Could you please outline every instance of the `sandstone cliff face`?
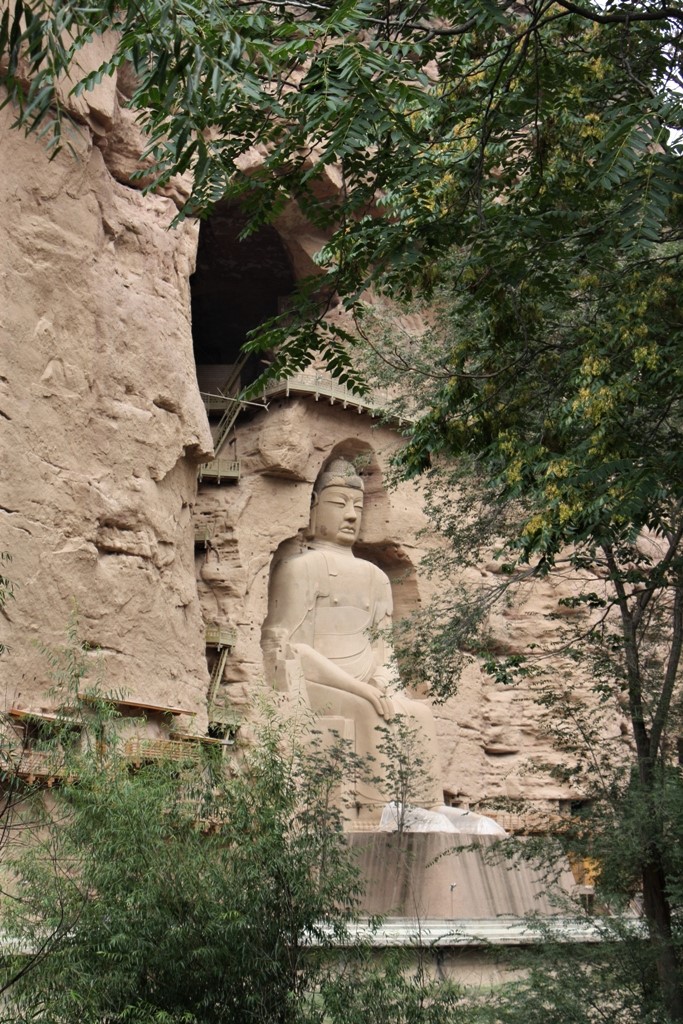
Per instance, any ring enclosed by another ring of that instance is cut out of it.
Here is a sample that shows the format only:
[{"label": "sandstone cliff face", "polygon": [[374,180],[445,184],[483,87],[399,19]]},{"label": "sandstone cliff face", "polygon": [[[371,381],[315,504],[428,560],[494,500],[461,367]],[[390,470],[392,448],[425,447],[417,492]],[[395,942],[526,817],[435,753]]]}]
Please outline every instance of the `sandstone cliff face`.
[{"label": "sandstone cliff face", "polygon": [[[77,616],[79,636],[100,651],[88,656],[104,688],[147,703],[180,706],[196,712],[197,731],[206,728],[208,676],[202,620],[236,628],[237,638],[216,698],[242,717],[264,683],[259,631],[266,613],[269,572],[273,558],[299,546],[308,518],[311,487],[323,462],[334,453],[366,456],[367,499],[359,553],[379,563],[394,581],[394,604],[401,615],[429,598],[431,584],[419,574],[425,521],[419,492],[408,486],[388,492],[383,482],[386,459],[401,441],[395,431],[354,410],[313,398],[279,398],[238,421],[233,454],[242,464],[239,484],[197,486],[197,463],[211,457],[212,441],[195,374],[190,317],[189,281],[195,262],[198,227],[190,222],[169,231],[183,185],[177,182],[166,196],[143,196],[132,177],[143,142],[108,86],[77,112],[88,125],[74,141],[78,159],[64,153],[49,164],[40,142],[9,130],[10,112],[0,113],[0,433],[0,550],[11,552],[16,595],[3,611],[2,637],[12,649],[0,658],[0,676],[5,706],[50,707],[48,660],[39,648],[63,644],[71,615]],[[445,787],[461,802],[486,805],[500,797],[526,798],[545,806],[576,794],[527,769],[534,760],[557,761],[529,692],[508,689],[487,678],[473,659],[465,668],[458,695],[436,709]],[[552,627],[559,594],[545,581],[518,606],[495,617],[493,632],[510,651],[521,650]],[[311,271],[311,256],[323,241],[290,208],[276,224],[295,277]],[[194,526],[210,525],[213,548],[194,550]]]},{"label": "sandstone cliff face", "polygon": [[9,130],[10,111],[0,114],[0,284],[1,386],[0,548],[11,553],[15,598],[4,608],[10,652],[0,663],[4,699],[10,704],[36,707],[50,702],[48,664],[35,646],[63,644],[71,615],[77,616],[80,637],[101,649],[93,658],[106,688],[161,704],[180,704],[203,714],[207,677],[201,619],[193,573],[192,505],[196,486],[196,461],[211,452],[212,442],[196,384],[189,317],[188,281],[196,248],[197,225],[167,230],[176,209],[170,199],[142,195],[113,181],[87,129],[74,138],[77,160],[65,152],[48,164],[41,143]]}]

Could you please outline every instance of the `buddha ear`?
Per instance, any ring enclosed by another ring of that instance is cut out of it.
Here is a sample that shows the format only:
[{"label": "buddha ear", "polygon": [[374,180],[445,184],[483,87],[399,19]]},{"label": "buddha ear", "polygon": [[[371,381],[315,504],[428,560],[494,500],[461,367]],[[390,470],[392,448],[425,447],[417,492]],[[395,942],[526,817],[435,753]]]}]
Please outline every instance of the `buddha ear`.
[{"label": "buddha ear", "polygon": [[317,514],[319,502],[319,498],[318,494],[314,492],[312,495],[308,532],[307,530],[308,536],[314,537],[317,524]]}]

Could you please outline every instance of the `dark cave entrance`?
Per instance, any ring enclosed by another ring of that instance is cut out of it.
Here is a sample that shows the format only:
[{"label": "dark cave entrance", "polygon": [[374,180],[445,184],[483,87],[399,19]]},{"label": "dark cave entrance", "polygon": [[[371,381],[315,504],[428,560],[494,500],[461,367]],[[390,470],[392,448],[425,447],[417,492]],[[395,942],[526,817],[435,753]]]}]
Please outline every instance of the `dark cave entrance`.
[{"label": "dark cave entrance", "polygon": [[[282,310],[296,283],[288,255],[280,237],[273,227],[263,227],[242,241],[239,236],[248,222],[237,204],[224,202],[217,205],[213,213],[200,227],[196,272],[190,277],[193,343],[199,388],[202,393],[219,393],[230,377],[248,333]],[[262,354],[249,356],[240,376],[239,387],[244,387],[253,381],[262,369]]]}]

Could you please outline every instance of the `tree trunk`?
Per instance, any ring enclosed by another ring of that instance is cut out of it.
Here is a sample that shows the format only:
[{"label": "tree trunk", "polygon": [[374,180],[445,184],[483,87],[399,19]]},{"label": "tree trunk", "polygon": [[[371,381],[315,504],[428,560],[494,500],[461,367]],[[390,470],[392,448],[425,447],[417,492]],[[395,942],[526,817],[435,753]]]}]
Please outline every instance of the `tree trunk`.
[{"label": "tree trunk", "polygon": [[664,1005],[671,1020],[676,1022],[683,1021],[683,990],[679,973],[679,968],[671,930],[670,906],[666,890],[665,876],[659,851],[656,847],[651,850],[652,858],[642,869],[642,876],[644,907],[650,938],[654,948],[657,972]]},{"label": "tree trunk", "polygon": [[[676,588],[673,619],[673,629],[667,675],[656,703],[657,711],[650,735],[644,714],[643,679],[640,661],[637,622],[641,621],[644,605],[639,608],[632,606],[611,546],[606,544],[603,549],[610,570],[620,612],[629,700],[629,713],[635,742],[638,771],[642,793],[650,810],[641,841],[642,847],[641,871],[644,911],[651,943],[654,949],[656,966],[662,1001],[672,1022],[683,1022],[683,988],[671,927],[671,914],[662,854],[663,834],[657,819],[658,791],[656,780],[656,765],[660,752],[660,739],[668,714],[683,643],[683,603],[680,586]],[[676,551],[678,540],[671,550]]]}]

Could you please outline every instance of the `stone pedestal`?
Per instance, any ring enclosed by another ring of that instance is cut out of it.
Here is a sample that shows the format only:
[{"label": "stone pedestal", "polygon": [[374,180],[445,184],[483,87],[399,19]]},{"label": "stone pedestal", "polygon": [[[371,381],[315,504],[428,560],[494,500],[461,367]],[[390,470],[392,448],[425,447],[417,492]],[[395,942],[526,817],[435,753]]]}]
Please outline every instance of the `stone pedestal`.
[{"label": "stone pedestal", "polygon": [[504,858],[505,844],[513,841],[491,836],[478,836],[443,833],[406,833],[402,835],[373,832],[349,833],[348,842],[358,857],[358,865],[367,884],[362,909],[369,915],[405,918],[461,920],[486,920],[535,914],[545,917],[567,913],[560,897],[569,895],[575,888],[568,862],[550,893],[548,881],[541,872],[518,856]]}]

